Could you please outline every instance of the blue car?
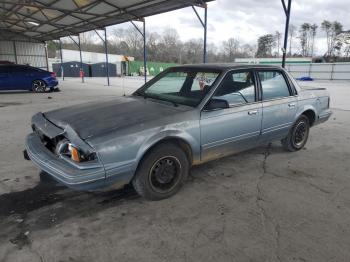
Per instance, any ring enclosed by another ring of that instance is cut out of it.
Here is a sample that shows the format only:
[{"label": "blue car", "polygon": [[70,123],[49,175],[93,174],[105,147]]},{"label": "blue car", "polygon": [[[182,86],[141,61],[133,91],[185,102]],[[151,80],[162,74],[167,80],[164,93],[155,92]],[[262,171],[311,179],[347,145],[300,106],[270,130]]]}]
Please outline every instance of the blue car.
[{"label": "blue car", "polygon": [[49,89],[51,91],[55,91],[55,88],[58,84],[55,73],[29,66],[24,65],[10,64],[0,65],[0,90],[26,90],[36,92],[44,92]]}]

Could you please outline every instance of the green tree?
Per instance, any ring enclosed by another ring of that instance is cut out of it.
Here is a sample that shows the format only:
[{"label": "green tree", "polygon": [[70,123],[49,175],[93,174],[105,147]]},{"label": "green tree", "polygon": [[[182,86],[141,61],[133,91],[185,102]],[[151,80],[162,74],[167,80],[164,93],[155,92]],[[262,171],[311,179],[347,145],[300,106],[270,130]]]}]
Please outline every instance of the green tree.
[{"label": "green tree", "polygon": [[258,38],[258,47],[256,56],[259,57],[272,57],[272,49],[275,45],[275,37],[271,34],[267,34]]}]

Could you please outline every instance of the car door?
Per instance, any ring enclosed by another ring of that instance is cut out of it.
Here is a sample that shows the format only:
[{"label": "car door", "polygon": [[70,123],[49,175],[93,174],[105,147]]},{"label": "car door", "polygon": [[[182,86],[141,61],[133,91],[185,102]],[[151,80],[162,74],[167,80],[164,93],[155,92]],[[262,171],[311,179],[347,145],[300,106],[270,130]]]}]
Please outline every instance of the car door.
[{"label": "car door", "polygon": [[202,161],[207,161],[247,149],[256,146],[261,131],[262,109],[262,104],[258,101],[256,81],[253,71],[247,70],[236,71],[228,72],[215,92],[207,104],[208,105],[213,101],[223,101],[227,104],[227,108],[211,108],[207,106],[202,110],[200,122],[201,134],[201,153]]},{"label": "car door", "polygon": [[283,71],[277,69],[275,70],[258,70],[257,73],[260,87],[262,91],[263,111],[262,129],[261,142],[270,141],[286,137],[294,121],[298,102],[296,94]]},{"label": "car door", "polygon": [[14,88],[19,90],[23,90],[30,89],[32,84],[32,82],[35,78],[35,71],[31,68],[27,66],[23,65],[18,65],[20,66],[17,66],[13,73],[14,79]]},{"label": "car door", "polygon": [[7,66],[0,66],[0,90],[7,90],[12,88],[13,83],[11,75]]}]

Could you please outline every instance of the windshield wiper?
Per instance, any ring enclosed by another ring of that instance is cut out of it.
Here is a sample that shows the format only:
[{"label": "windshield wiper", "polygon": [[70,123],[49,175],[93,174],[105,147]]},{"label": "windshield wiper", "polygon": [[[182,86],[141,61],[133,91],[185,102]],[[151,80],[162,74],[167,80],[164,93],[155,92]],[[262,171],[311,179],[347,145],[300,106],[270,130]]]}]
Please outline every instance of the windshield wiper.
[{"label": "windshield wiper", "polygon": [[169,100],[164,100],[164,101],[172,103],[174,106],[174,107],[178,107],[178,104],[176,102]]},{"label": "windshield wiper", "polygon": [[144,99],[151,98],[153,97],[151,97],[145,93],[142,93],[137,91],[133,93],[135,94],[135,95],[143,97]]},{"label": "windshield wiper", "polygon": [[143,93],[139,92],[141,91],[136,91],[132,94],[134,95],[141,96],[143,97]]},{"label": "windshield wiper", "polygon": [[178,107],[178,104],[175,102],[171,100],[162,98],[162,97],[155,95],[149,95],[143,92],[144,93],[139,92],[135,92],[134,94],[142,97],[145,99],[149,99],[148,98],[157,100],[162,101],[168,102],[172,104],[176,107]]}]

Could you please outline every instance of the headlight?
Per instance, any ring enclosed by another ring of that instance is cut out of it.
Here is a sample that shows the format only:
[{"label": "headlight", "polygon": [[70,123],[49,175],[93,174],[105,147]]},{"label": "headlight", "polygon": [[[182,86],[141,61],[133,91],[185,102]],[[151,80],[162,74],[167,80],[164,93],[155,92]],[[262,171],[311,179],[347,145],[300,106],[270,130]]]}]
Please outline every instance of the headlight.
[{"label": "headlight", "polygon": [[96,157],[96,153],[84,152],[81,150],[76,146],[71,143],[66,139],[62,139],[57,145],[55,150],[56,154],[60,156],[64,156],[69,158],[76,162],[81,162],[94,160]]}]

